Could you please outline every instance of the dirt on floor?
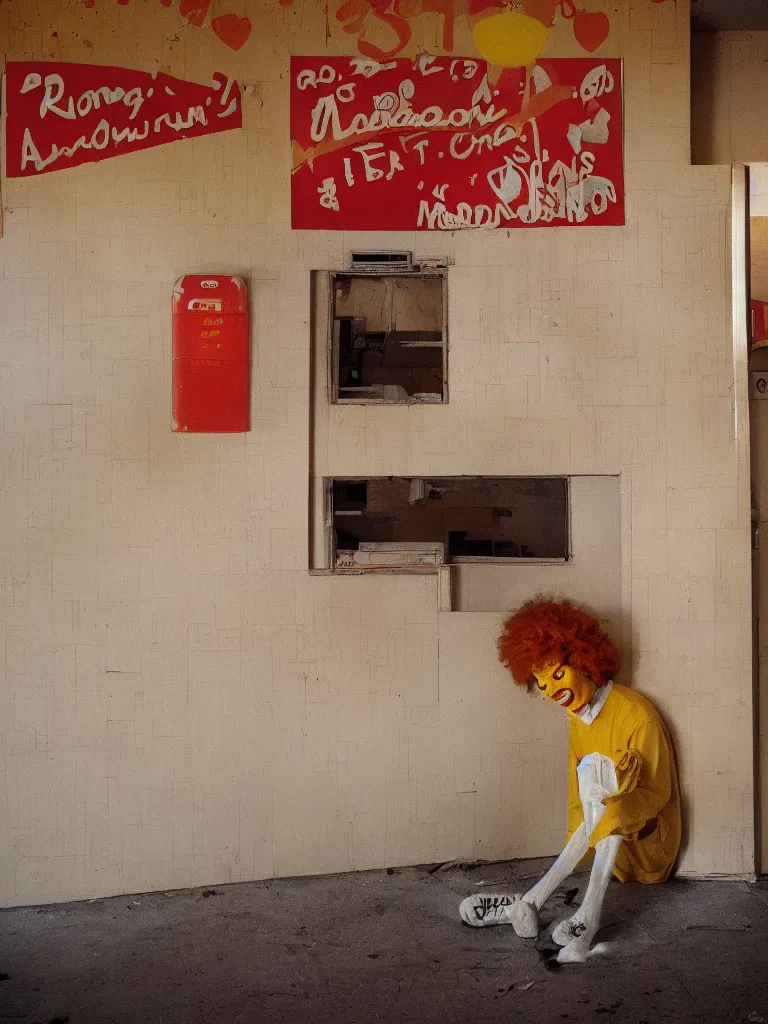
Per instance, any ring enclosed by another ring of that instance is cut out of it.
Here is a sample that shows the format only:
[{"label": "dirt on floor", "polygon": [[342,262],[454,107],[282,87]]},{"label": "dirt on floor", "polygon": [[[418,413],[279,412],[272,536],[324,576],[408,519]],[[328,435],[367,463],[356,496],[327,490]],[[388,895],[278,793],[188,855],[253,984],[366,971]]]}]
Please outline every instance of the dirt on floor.
[{"label": "dirt on floor", "polygon": [[0,911],[0,1024],[123,1024],[129,1022],[185,1024],[236,1024],[250,1022],[347,1024],[461,1022],[548,1024],[609,1021],[613,1024],[768,1022],[768,883],[674,880],[662,886],[610,883],[602,927],[587,963],[560,967],[552,964],[551,924],[575,910],[586,887],[586,875],[574,875],[545,908],[539,940],[520,940],[509,927],[470,928],[461,924],[457,909],[461,898],[474,892],[521,892],[541,873],[549,861],[523,861],[491,865],[424,867],[275,880]]}]

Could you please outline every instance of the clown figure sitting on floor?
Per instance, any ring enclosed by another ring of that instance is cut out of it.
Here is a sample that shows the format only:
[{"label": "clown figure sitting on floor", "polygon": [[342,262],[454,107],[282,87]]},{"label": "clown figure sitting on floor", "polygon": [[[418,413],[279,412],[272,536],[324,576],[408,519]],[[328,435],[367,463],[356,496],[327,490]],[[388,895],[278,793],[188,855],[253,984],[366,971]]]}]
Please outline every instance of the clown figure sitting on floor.
[{"label": "clown figure sitting on floor", "polygon": [[546,901],[574,870],[590,848],[594,850],[594,860],[584,901],[572,916],[556,925],[551,938],[562,948],[557,958],[560,963],[584,961],[599,927],[601,908],[612,873],[622,882],[662,883],[668,878],[678,854],[681,832],[680,796],[672,741],[664,721],[649,700],[612,679],[619,669],[619,655],[613,643],[590,613],[574,603],[541,598],[528,602],[506,620],[499,642],[499,657],[516,681],[567,709],[569,722],[568,835],[566,846],[543,877],[526,894],[510,896],[493,896],[483,893],[464,899],[459,910],[464,923],[474,926],[510,924],[519,936],[533,938],[538,934],[538,914]]}]

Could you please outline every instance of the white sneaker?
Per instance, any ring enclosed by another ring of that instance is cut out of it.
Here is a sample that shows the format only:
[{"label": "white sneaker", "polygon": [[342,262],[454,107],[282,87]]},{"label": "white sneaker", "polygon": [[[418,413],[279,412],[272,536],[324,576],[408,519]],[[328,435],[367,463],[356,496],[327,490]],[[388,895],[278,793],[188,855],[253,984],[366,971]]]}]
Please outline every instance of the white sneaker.
[{"label": "white sneaker", "polygon": [[586,958],[597,930],[580,919],[577,914],[560,922],[554,929],[552,933],[552,938],[554,942],[562,947],[557,957],[559,963],[570,963],[583,962]]},{"label": "white sneaker", "polygon": [[594,936],[586,933],[574,939],[566,945],[561,948],[556,958],[558,962],[562,964],[569,963],[579,963],[583,962],[587,959]]},{"label": "white sneaker", "polygon": [[505,895],[479,893],[464,899],[461,903],[459,909],[460,915],[465,924],[475,927],[480,927],[508,923],[505,915],[506,909],[513,901],[512,897]]},{"label": "white sneaker", "polygon": [[553,941],[558,945],[563,947],[567,945],[575,939],[580,937],[587,929],[587,925],[575,915],[560,921],[553,930],[552,935]]},{"label": "white sneaker", "polygon": [[512,896],[486,893],[479,893],[464,899],[460,905],[459,912],[465,924],[475,927],[483,927],[502,924],[511,925],[520,937],[533,938],[538,935],[538,916],[535,908],[526,902],[517,894]]}]

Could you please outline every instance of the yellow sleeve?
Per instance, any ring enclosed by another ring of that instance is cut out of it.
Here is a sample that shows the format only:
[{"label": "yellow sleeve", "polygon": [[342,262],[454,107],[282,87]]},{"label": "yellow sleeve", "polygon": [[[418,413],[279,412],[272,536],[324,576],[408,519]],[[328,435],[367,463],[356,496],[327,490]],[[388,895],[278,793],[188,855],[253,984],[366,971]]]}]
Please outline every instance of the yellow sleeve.
[{"label": "yellow sleeve", "polygon": [[637,723],[627,738],[626,749],[637,756],[639,763],[639,773],[636,785],[630,790],[604,799],[606,810],[590,838],[590,846],[594,846],[599,840],[610,835],[619,835],[634,839],[647,822],[657,816],[670,799],[672,790],[670,749],[666,736],[659,722],[650,717]]},{"label": "yellow sleeve", "polygon": [[584,820],[582,806],[579,793],[577,770],[578,760],[572,738],[569,734],[568,793],[567,832],[566,843],[579,826]]}]

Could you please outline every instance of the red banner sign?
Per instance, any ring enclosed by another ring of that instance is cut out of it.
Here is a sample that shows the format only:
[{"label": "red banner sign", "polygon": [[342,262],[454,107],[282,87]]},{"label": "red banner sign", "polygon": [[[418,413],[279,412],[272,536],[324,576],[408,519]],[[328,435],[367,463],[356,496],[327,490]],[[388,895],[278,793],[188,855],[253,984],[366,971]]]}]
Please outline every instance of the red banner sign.
[{"label": "red banner sign", "polygon": [[397,59],[382,63],[362,58],[293,58],[291,62],[292,224],[294,228],[354,230],[454,230],[460,228],[619,225],[624,223],[622,144],[622,61],[602,58],[539,60],[530,74],[525,68],[505,69],[494,82],[484,61],[467,58],[436,58],[424,54],[415,60]]},{"label": "red banner sign", "polygon": [[7,69],[6,173],[8,177],[30,176],[145,149],[180,139],[200,136],[242,127],[241,96],[237,83],[221,74],[214,75],[212,88],[181,80],[162,73],[154,74],[115,67],[51,62],[8,62]]}]

